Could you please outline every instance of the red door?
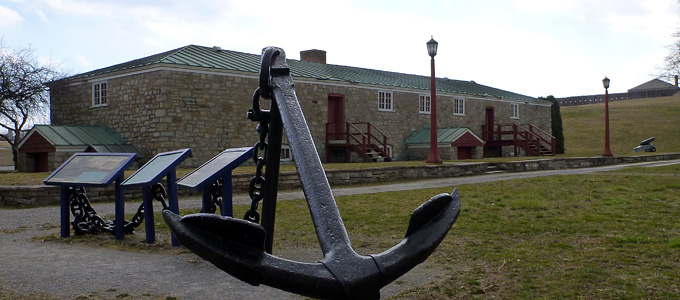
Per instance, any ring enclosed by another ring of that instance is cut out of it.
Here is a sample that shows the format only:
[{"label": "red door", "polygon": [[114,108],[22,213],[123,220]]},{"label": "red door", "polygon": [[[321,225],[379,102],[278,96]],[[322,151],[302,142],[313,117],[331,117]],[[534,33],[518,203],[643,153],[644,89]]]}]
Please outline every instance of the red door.
[{"label": "red door", "polygon": [[461,160],[471,159],[472,157],[472,147],[457,147],[458,153],[458,159]]},{"label": "red door", "polygon": [[35,172],[47,172],[49,171],[48,162],[48,153],[46,152],[33,153],[35,166]]},{"label": "red door", "polygon": [[334,94],[329,94],[328,99],[328,122],[329,124],[327,128],[328,132],[327,132],[331,137],[331,139],[340,140],[344,139],[343,134],[345,125],[344,124],[345,120],[344,99],[344,95]]}]

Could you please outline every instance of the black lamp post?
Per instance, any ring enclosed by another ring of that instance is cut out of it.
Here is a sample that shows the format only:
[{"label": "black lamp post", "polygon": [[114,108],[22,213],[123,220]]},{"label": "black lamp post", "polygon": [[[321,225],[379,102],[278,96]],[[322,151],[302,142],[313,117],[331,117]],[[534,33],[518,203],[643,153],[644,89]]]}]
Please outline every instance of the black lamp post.
[{"label": "black lamp post", "polygon": [[430,152],[428,157],[425,163],[436,163],[441,164],[442,160],[440,156],[438,151],[437,128],[436,94],[435,71],[435,66],[434,57],[437,53],[438,43],[432,37],[431,40],[427,42],[428,53],[431,58],[431,110],[430,143]]},{"label": "black lamp post", "polygon": [[609,122],[608,95],[608,90],[610,82],[610,78],[609,80],[605,75],[605,77],[602,81],[605,89],[605,139],[604,143],[605,147],[602,156],[612,156],[611,150],[610,149],[609,126]]}]

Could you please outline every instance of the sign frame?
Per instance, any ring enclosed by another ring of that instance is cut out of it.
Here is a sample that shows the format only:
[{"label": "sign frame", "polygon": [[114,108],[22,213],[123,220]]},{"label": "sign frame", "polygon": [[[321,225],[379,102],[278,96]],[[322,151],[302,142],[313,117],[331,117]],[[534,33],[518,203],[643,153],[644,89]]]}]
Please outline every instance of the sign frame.
[{"label": "sign frame", "polygon": [[[60,186],[60,215],[61,237],[66,237],[70,236],[70,224],[69,220],[70,212],[70,205],[68,197],[68,191],[69,187],[105,187],[110,186],[115,180],[115,231],[114,233],[117,240],[122,240],[124,237],[124,191],[120,184],[124,178],[124,171],[134,162],[134,158],[138,155],[135,153],[75,153],[66,161],[43,181],[45,185],[51,185]],[[122,163],[111,173],[98,182],[56,181],[49,181],[61,172],[65,170],[69,164],[79,157],[92,157],[95,156],[124,157]]]},{"label": "sign frame", "polygon": [[[234,169],[253,157],[254,153],[254,147],[244,147],[242,148],[236,148],[226,149],[179,180],[176,184],[184,189],[195,191],[202,191],[202,208],[201,212],[207,212],[209,204],[211,206],[211,198],[209,186],[218,179],[222,178],[223,182],[222,187],[222,204],[220,210],[222,216],[233,217],[233,209],[232,205],[233,201],[232,172]],[[197,172],[201,172],[203,168],[208,168],[211,164],[215,164],[220,156],[233,153],[240,153],[239,155],[200,180],[194,185],[190,185],[181,181],[195,175]]]},{"label": "sign frame", "polygon": [[[153,203],[152,186],[156,184],[163,178],[167,176],[167,185],[168,209],[174,213],[179,214],[178,194],[176,182],[176,174],[175,170],[186,158],[191,156],[192,153],[190,148],[159,153],[150,160],[124,181],[120,184],[124,188],[133,188],[142,187],[142,198],[144,209],[144,218],[147,244],[151,244],[155,242],[155,225],[153,211]],[[149,179],[142,176],[148,176],[147,169],[154,168],[156,163],[160,163],[162,167]],[[171,237],[173,246],[178,246],[179,242],[172,233]],[[164,157],[171,157],[175,156],[173,160],[168,163],[161,161]],[[136,180],[136,177],[141,177],[147,180]]]},{"label": "sign frame", "polygon": [[[219,178],[222,178],[225,172],[230,172],[234,169],[242,164],[253,156],[253,147],[245,147],[241,148],[233,148],[225,150],[183,177],[177,181],[178,186],[184,189],[188,189],[194,191],[202,191]],[[241,154],[224,165],[210,175],[200,180],[198,184],[194,185],[185,184],[182,181],[186,179],[210,165],[221,156],[230,153],[236,153],[241,152]]]},{"label": "sign frame", "polygon": [[[165,152],[156,154],[154,157],[141,167],[121,184],[125,188],[133,188],[147,186],[152,185],[157,183],[164,177],[165,177],[170,170],[173,170],[180,164],[188,157],[192,155],[190,147],[185,149]],[[176,158],[153,177],[149,180],[131,183],[132,180],[139,176],[147,170],[144,169],[150,167],[160,159],[166,156],[176,155],[178,154],[180,155]]]},{"label": "sign frame", "polygon": [[[50,185],[72,187],[106,187],[112,184],[115,180],[124,175],[124,171],[133,163],[137,153],[75,153],[58,168],[49,175],[43,182],[46,185]],[[68,169],[69,164],[81,157],[94,157],[92,156],[109,157],[120,157],[125,158],[119,166],[117,166],[117,170],[113,169],[116,172],[111,173],[98,182],[78,181],[51,181],[61,172]]]}]

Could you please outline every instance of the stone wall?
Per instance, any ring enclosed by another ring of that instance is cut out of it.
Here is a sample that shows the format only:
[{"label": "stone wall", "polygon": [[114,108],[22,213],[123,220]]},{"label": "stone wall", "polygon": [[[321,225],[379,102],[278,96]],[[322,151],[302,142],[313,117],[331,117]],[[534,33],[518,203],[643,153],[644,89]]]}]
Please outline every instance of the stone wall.
[{"label": "stone wall", "polygon": [[[492,166],[505,172],[519,172],[545,170],[571,169],[630,163],[680,159],[680,153],[663,154],[623,157],[558,158],[498,163],[486,163],[450,164],[402,167],[380,167],[357,170],[327,170],[326,175],[331,186],[336,186],[371,183],[381,183],[420,179],[457,177],[462,176],[483,175]],[[0,206],[30,206],[59,204],[60,195],[58,187],[50,186],[0,186]],[[103,201],[113,202],[115,198],[113,186],[106,188],[87,188],[87,193],[92,202]],[[299,176],[294,172],[280,173],[279,182],[279,189],[292,189],[300,187]],[[246,193],[252,175],[234,175],[233,180],[233,188],[235,193]],[[125,199],[141,199],[141,189],[127,189]],[[180,208],[182,198],[193,194],[180,189]]]},{"label": "stone wall", "polygon": [[[333,186],[338,186],[363,183],[370,183],[417,179],[465,176],[483,174],[487,167],[487,163],[475,163],[462,165],[433,165],[414,167],[380,167],[357,170],[330,170],[326,171],[329,183]],[[55,205],[60,203],[60,188],[52,186],[0,186],[0,205],[9,206],[24,206]],[[87,188],[86,192],[91,202],[98,202],[107,201],[112,202],[116,199],[113,186],[105,188]],[[301,187],[299,177],[296,172],[280,173],[279,180],[279,189],[293,189]],[[253,175],[241,174],[243,175],[234,175],[232,179],[234,193],[247,193],[249,184]],[[142,200],[141,188],[125,190],[125,199],[130,200]],[[200,196],[200,194],[180,189],[180,201],[183,196]]]},{"label": "stone wall", "polygon": [[594,167],[609,165],[644,162],[668,160],[680,159],[680,153],[670,153],[668,154],[647,155],[624,157],[599,157],[577,158],[563,158],[541,159],[525,161],[520,161],[500,163],[492,163],[500,170],[507,172],[520,172],[544,170],[551,170],[570,169]]},{"label": "stone wall", "polygon": [[[182,167],[197,167],[224,149],[251,146],[257,141],[256,124],[245,118],[246,113],[252,105],[252,94],[257,85],[257,74],[204,73],[186,70],[153,69],[131,75],[115,74],[108,77],[56,85],[51,88],[51,108],[52,124],[88,126],[104,125],[138,148],[147,160],[157,153],[192,147],[193,156],[183,163]],[[414,132],[430,122],[430,114],[419,114],[418,100],[420,93],[429,95],[428,91],[383,89],[377,87],[332,83],[308,79],[296,81],[296,92],[321,158],[325,160],[325,134],[328,115],[328,94],[339,94],[345,96],[345,120],[349,122],[371,122],[388,136],[396,160],[406,160],[407,154],[403,141]],[[489,97],[465,97],[465,116],[453,116],[453,99],[460,96],[442,93],[438,98],[438,127],[469,127],[480,137],[486,106],[494,106],[497,123],[531,123],[549,132],[550,127],[550,106],[541,104],[520,103],[520,119],[510,119],[511,102]],[[107,80],[107,106],[91,107],[92,83]],[[378,111],[378,91],[388,91],[393,93],[394,110],[390,111]],[[269,104],[263,100],[261,106],[268,109]]]}]

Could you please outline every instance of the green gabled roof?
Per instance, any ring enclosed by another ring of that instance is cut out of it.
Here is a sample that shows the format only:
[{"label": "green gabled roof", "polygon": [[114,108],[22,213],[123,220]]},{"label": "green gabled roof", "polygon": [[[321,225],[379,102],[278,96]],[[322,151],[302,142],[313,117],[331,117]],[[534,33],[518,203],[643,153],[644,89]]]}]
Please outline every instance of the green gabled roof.
[{"label": "green gabled roof", "polygon": [[[207,47],[191,45],[139,59],[88,72],[73,76],[69,79],[82,79],[147,66],[166,64],[180,66],[259,73],[260,63],[260,55],[251,54],[221,49],[217,47]],[[380,86],[387,88],[404,88],[429,91],[430,87],[430,77],[362,68],[293,60],[287,60],[293,77],[304,78]],[[548,102],[532,97],[511,92],[475,83],[474,81],[464,81],[445,78],[437,78],[437,88],[439,92],[512,100],[544,103]]]},{"label": "green gabled roof", "polygon": [[140,153],[135,147],[125,142],[121,137],[98,126],[71,126],[49,125],[35,125],[26,135],[20,143],[19,148],[23,147],[23,143],[27,140],[34,134],[39,134],[55,147],[81,147],[83,151],[89,147],[94,148],[97,152],[116,153]]},{"label": "green gabled roof", "polygon": [[[479,138],[474,132],[467,127],[456,127],[452,128],[437,128],[437,143],[452,143],[455,141],[465,133],[470,132],[474,137]],[[405,140],[405,144],[430,144],[430,126],[425,126],[417,131],[413,132],[411,136]]]}]

